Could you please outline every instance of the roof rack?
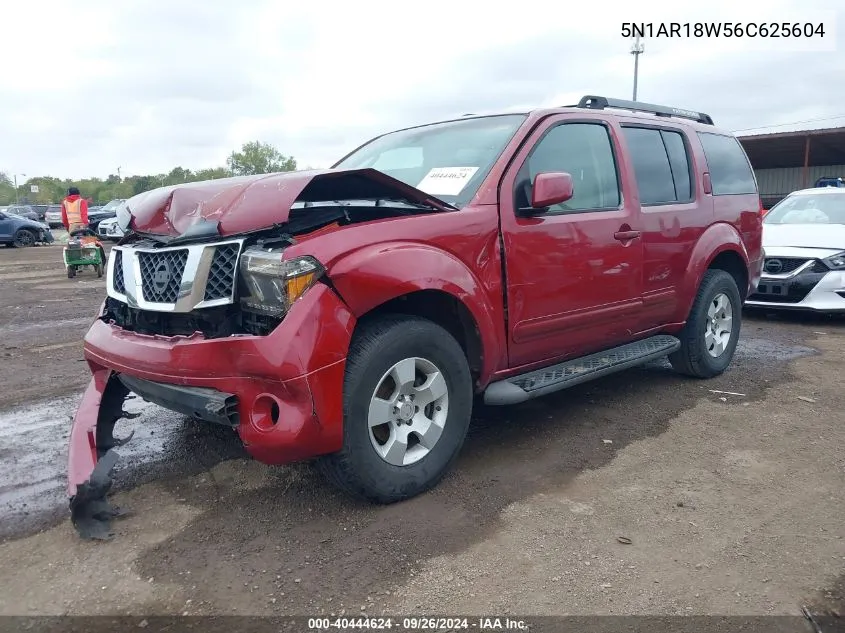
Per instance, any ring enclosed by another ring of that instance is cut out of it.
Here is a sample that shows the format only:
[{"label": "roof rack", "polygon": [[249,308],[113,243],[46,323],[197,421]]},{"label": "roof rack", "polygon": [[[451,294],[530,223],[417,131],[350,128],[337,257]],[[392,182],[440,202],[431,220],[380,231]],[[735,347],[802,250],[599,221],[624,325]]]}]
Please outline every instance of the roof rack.
[{"label": "roof rack", "polygon": [[712,118],[707,114],[673,107],[650,104],[637,101],[614,99],[599,96],[587,95],[582,98],[576,107],[601,110],[608,108],[626,109],[631,111],[652,113],[658,116],[670,116],[686,118],[709,125],[714,125]]}]

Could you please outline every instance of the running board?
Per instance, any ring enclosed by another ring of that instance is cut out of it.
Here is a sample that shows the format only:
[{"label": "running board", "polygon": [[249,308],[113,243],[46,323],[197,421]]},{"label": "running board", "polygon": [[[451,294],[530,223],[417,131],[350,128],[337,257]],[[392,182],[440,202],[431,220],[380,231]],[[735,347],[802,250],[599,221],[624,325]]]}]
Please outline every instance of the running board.
[{"label": "running board", "polygon": [[484,391],[484,402],[491,406],[516,404],[648,362],[667,355],[679,349],[681,344],[677,337],[666,335],[659,335],[575,359],[492,383]]}]

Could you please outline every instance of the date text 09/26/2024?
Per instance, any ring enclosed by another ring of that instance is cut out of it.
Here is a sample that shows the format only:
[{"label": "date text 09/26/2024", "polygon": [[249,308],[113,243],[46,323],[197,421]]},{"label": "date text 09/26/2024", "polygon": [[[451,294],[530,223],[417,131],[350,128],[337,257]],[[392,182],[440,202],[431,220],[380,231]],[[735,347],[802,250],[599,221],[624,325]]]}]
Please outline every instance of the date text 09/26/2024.
[{"label": "date text 09/26/2024", "polygon": [[661,38],[709,38],[713,37],[746,38],[825,38],[825,26],[823,22],[668,22],[622,22],[621,35],[626,38],[634,37]]},{"label": "date text 09/26/2024", "polygon": [[492,617],[430,617],[420,616],[399,618],[385,617],[358,617],[308,618],[308,629],[313,631],[350,630],[368,629],[383,630],[415,631],[468,630],[491,631],[506,630],[517,631],[528,630],[528,625],[524,620],[512,618]]}]

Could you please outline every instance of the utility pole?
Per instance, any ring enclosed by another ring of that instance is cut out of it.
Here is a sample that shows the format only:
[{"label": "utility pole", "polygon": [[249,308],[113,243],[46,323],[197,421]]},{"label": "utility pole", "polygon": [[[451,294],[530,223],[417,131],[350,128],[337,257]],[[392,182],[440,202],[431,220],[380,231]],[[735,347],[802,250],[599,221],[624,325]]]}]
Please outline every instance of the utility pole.
[{"label": "utility pole", "polygon": [[634,68],[633,91],[633,101],[637,101],[638,75],[638,63],[639,57],[644,51],[644,46],[640,41],[640,37],[638,34],[630,51],[634,58]]},{"label": "utility pole", "polygon": [[121,169],[120,165],[117,169],[118,180],[122,182],[121,177]]},{"label": "utility pole", "polygon": [[26,174],[14,174],[15,199],[15,205],[19,204],[19,197],[17,180],[17,176],[19,175],[25,177],[26,177]]}]

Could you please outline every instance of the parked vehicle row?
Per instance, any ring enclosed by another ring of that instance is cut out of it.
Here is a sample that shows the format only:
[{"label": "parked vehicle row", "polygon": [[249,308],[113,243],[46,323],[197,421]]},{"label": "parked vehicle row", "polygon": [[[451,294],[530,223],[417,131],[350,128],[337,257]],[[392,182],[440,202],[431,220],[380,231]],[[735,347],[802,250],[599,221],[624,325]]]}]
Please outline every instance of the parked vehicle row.
[{"label": "parked vehicle row", "polygon": [[19,248],[35,245],[41,243],[48,244],[54,242],[54,237],[48,226],[41,222],[28,218],[16,215],[7,210],[0,212],[0,244],[11,245]]}]

